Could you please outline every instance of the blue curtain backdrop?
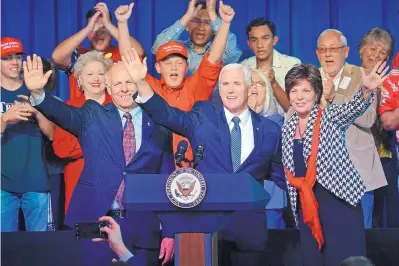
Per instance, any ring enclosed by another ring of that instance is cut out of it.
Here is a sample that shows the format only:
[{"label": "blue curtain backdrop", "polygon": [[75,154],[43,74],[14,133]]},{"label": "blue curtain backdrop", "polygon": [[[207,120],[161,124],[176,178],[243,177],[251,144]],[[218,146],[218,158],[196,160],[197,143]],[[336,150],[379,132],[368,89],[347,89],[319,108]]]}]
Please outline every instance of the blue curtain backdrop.
[{"label": "blue curtain backdrop", "polygon": [[[252,55],[246,43],[245,27],[251,19],[262,16],[272,20],[277,26],[277,30],[280,40],[276,47],[279,51],[300,58],[303,62],[319,65],[315,53],[317,36],[325,29],[332,28],[341,30],[347,37],[351,48],[348,62],[355,64],[360,62],[357,52],[357,46],[362,36],[370,29],[375,26],[381,26],[391,30],[399,43],[399,0],[225,0],[225,4],[233,6],[236,12],[231,30],[237,35],[239,44],[243,50],[243,59]],[[46,58],[50,58],[52,51],[56,45],[85,26],[85,13],[99,1],[91,0],[1,0],[1,36],[13,36],[21,39],[28,53],[36,53]],[[188,0],[136,0],[132,17],[129,23],[132,35],[140,41],[148,54],[157,34],[180,18],[186,10]],[[64,99],[68,99],[69,93],[67,79],[63,73],[59,77],[59,86],[54,93]],[[131,3],[127,0],[106,0],[112,14],[118,5]],[[154,74],[154,57],[148,58],[150,72]],[[395,52],[399,47],[397,43]],[[186,33],[183,38],[188,38]],[[89,46],[86,41],[84,45]]]}]

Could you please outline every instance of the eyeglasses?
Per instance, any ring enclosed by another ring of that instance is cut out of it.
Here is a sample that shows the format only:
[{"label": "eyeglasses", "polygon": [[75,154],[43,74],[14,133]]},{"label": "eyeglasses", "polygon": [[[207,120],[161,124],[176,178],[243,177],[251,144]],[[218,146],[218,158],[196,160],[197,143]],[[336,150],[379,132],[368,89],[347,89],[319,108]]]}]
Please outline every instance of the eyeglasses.
[{"label": "eyeglasses", "polygon": [[262,88],[266,87],[266,84],[263,82],[257,82],[253,83],[254,86],[258,88]]},{"label": "eyeglasses", "polygon": [[191,22],[199,25],[203,24],[207,25],[211,25],[211,21],[209,20],[194,19],[192,20],[191,21]]},{"label": "eyeglasses", "polygon": [[328,47],[330,48],[320,47],[316,49],[320,52],[318,53],[324,53],[328,52],[333,53],[338,53],[341,48],[345,48],[347,46],[342,46],[340,47]]}]

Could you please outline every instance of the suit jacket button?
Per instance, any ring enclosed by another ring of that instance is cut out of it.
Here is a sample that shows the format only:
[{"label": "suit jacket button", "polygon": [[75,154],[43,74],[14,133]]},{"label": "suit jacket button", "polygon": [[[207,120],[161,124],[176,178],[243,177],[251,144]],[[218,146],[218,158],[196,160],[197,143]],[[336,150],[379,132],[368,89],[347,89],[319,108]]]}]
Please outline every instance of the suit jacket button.
[{"label": "suit jacket button", "polygon": [[125,172],[123,172],[124,177],[126,175],[128,174]]}]

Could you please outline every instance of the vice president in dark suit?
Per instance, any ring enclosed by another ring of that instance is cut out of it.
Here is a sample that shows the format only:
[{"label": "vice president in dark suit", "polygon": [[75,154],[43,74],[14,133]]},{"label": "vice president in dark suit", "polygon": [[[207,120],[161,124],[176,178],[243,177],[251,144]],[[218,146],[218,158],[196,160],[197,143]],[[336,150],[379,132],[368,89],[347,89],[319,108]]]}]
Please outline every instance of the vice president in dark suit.
[{"label": "vice president in dark suit", "polygon": [[[59,126],[77,137],[82,148],[85,163],[84,168],[72,197],[64,223],[72,227],[75,223],[86,222],[94,222],[100,217],[106,215],[114,217],[121,225],[124,241],[132,247],[133,254],[142,254],[147,252],[146,262],[140,261],[135,265],[158,265],[158,253],[160,241],[160,222],[156,215],[149,213],[128,213],[127,218],[123,220],[125,212],[122,197],[124,190],[124,180],[128,174],[146,174],[171,173],[174,169],[171,132],[153,122],[148,115],[141,110],[133,100],[132,96],[137,90],[137,86],[130,77],[122,63],[116,63],[108,70],[107,89],[114,102],[103,106],[94,101],[89,100],[80,108],[69,106],[56,99],[42,89],[49,75],[43,75],[41,59],[34,54],[32,61],[29,56],[24,64],[24,75],[26,84],[31,93],[30,99],[32,104],[50,120]],[[107,243],[94,243],[87,241],[82,243],[87,248],[83,251],[85,258],[84,265],[109,265],[113,256]],[[162,247],[166,249],[167,260],[173,252],[173,233],[168,232],[167,225],[163,225],[163,234]],[[138,260],[140,256],[132,257],[131,253],[122,251],[117,254],[123,259]],[[100,82],[100,78],[93,77],[93,86],[106,86]]]},{"label": "vice president in dark suit", "polygon": [[[139,86],[136,101],[152,118],[155,123],[162,125],[189,139],[193,148],[200,144],[205,145],[204,159],[196,169],[205,174],[238,173],[248,173],[252,176],[263,186],[263,180],[273,178],[280,181],[285,179],[281,161],[280,138],[281,133],[280,128],[277,124],[257,114],[248,108],[248,96],[251,92],[251,72],[244,66],[237,64],[231,64],[224,67],[221,72],[219,83],[220,92],[224,107],[217,108],[209,101],[196,103],[191,112],[185,112],[170,106],[158,95],[151,88],[145,81],[145,75],[147,71],[147,64],[141,62],[136,52],[132,49],[126,52],[123,59],[132,78]],[[261,252],[265,247],[267,239],[267,226],[264,212],[259,213],[247,212],[236,212],[229,221],[225,229],[224,240],[230,241],[227,259],[220,265],[240,265],[244,266],[259,265]]]}]

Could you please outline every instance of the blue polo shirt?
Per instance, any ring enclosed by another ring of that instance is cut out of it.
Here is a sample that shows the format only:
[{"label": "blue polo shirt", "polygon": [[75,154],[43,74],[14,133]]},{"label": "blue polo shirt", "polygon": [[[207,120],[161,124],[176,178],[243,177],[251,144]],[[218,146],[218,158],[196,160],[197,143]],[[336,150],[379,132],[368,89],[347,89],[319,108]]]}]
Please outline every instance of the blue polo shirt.
[{"label": "blue polo shirt", "polygon": [[[20,121],[14,124],[8,124],[1,138],[1,189],[5,191],[22,193],[27,192],[43,192],[49,190],[48,179],[48,174],[47,167],[45,163],[45,149],[44,144],[45,138],[40,129],[35,118],[26,121]],[[24,83],[20,88],[15,91],[11,91],[1,88],[1,113],[5,112],[13,105],[15,100],[21,101],[16,95],[29,95],[29,92]]]}]

